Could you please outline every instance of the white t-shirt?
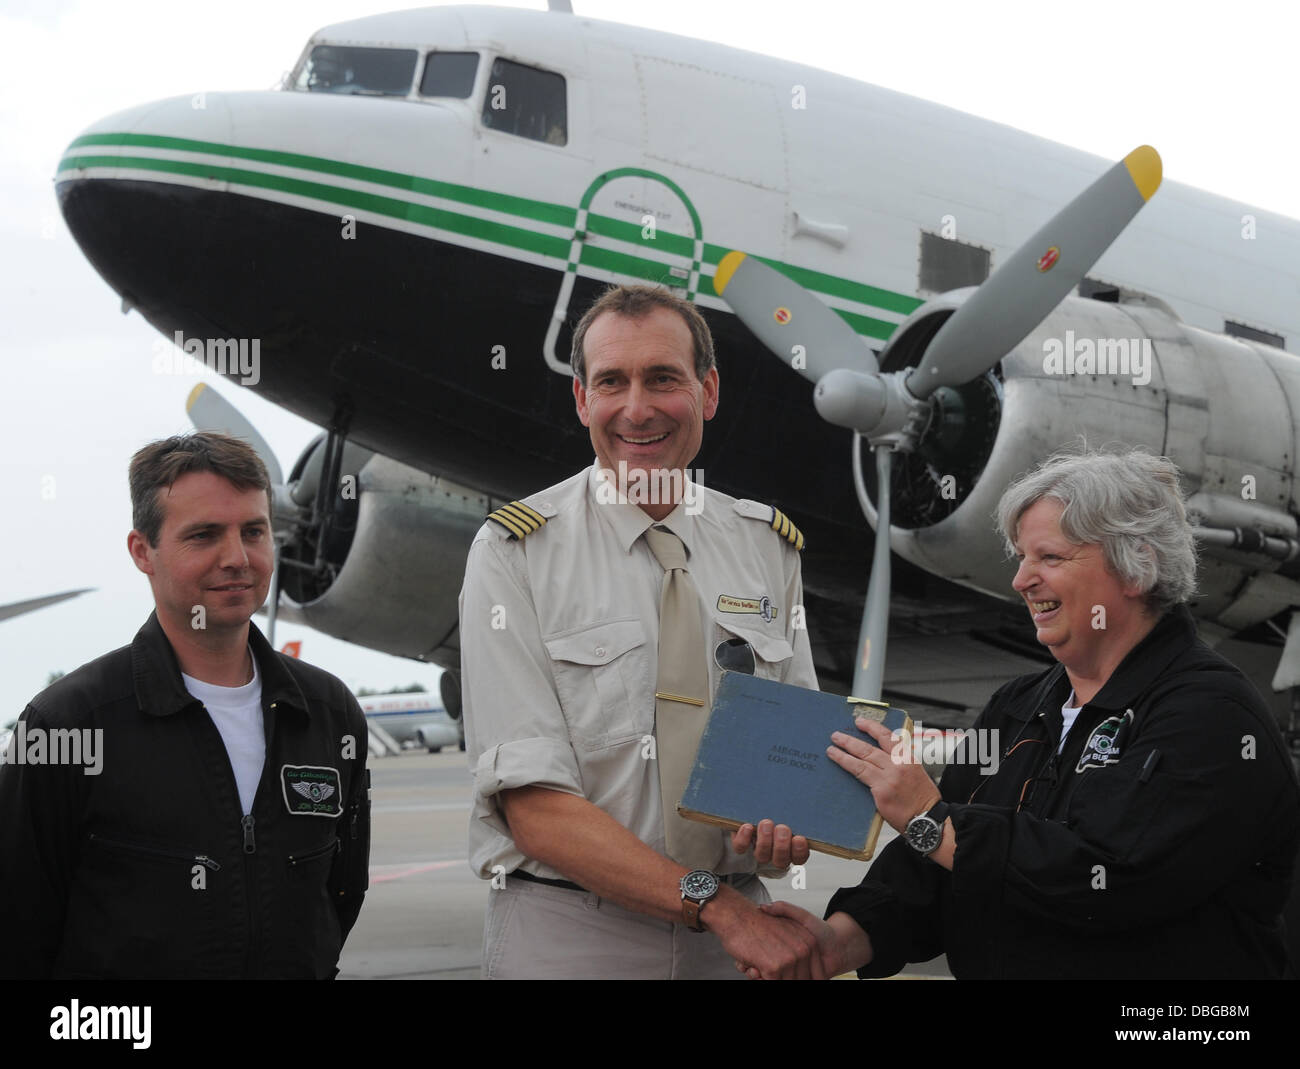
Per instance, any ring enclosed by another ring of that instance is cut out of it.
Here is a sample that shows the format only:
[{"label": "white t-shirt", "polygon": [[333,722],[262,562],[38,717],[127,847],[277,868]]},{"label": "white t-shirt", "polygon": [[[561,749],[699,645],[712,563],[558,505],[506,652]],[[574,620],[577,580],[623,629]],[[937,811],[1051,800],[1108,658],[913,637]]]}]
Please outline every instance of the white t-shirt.
[{"label": "white t-shirt", "polygon": [[1060,742],[1058,746],[1058,754],[1062,752],[1067,737],[1082,707],[1071,705],[1073,701],[1077,700],[1072,690],[1061,710],[1063,724]]},{"label": "white t-shirt", "polygon": [[248,684],[237,687],[224,687],[204,682],[182,673],[183,682],[188,692],[202,702],[222,737],[234,774],[243,813],[250,813],[265,760],[264,720],[261,699],[262,686],[255,658],[250,655],[253,665],[253,678]]}]

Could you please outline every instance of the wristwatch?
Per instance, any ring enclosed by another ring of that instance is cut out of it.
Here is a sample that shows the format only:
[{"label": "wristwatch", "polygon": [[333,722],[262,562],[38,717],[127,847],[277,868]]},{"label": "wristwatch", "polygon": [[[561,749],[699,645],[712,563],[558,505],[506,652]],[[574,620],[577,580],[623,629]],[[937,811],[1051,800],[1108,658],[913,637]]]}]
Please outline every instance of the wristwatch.
[{"label": "wristwatch", "polygon": [[693,870],[682,877],[679,884],[682,900],[683,924],[697,933],[705,931],[700,919],[700,913],[703,905],[717,895],[720,887],[718,877],[709,870]]},{"label": "wristwatch", "polygon": [[904,836],[910,846],[924,856],[928,856],[938,848],[942,840],[943,826],[948,814],[948,804],[941,800],[926,813],[916,816],[909,821],[904,832]]}]

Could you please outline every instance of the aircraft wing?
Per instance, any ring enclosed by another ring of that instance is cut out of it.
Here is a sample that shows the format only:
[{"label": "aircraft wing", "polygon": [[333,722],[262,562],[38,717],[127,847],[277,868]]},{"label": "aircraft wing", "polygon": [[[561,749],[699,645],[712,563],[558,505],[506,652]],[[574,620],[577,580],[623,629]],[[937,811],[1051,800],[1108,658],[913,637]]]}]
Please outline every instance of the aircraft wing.
[{"label": "aircraft wing", "polygon": [[80,595],[90,591],[95,588],[85,588],[81,589],[45,596],[0,606],[0,621],[25,614]]}]

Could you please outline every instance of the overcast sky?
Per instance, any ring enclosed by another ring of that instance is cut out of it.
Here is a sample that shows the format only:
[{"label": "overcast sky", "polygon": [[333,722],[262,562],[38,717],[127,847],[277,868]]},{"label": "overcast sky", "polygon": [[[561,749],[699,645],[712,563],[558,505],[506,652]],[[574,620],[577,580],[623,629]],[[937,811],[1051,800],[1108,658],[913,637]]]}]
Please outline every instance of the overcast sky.
[{"label": "overcast sky", "polygon": [[[88,124],[109,113],[150,100],[192,92],[270,88],[292,66],[308,36],[323,25],[401,6],[362,0],[65,3],[58,0],[0,0],[0,37],[6,44],[0,75],[0,368],[0,473],[5,491],[0,537],[0,604],[72,587],[97,587],[94,594],[0,625],[0,723],[15,715],[55,669],[67,670],[129,640],[152,607],[147,584],[128,561],[124,541],[131,522],[124,472],[131,453],[147,440],[189,429],[183,401],[198,378],[160,377],[149,370],[156,333],[136,315],[120,315],[117,298],[81,255],[58,215],[51,178],[63,150]],[[697,36],[805,63],[945,104],[1116,160],[1146,141],[1161,150],[1166,177],[1300,219],[1300,154],[1294,132],[1294,53],[1300,14],[1278,3],[987,3],[857,4],[808,0],[790,3],[575,0],[577,13]],[[299,627],[282,624],[280,639],[303,638],[305,657],[328,667],[354,687],[436,682],[437,669],[359,649]],[[257,424],[287,471],[316,428],[223,380],[218,387]]]}]

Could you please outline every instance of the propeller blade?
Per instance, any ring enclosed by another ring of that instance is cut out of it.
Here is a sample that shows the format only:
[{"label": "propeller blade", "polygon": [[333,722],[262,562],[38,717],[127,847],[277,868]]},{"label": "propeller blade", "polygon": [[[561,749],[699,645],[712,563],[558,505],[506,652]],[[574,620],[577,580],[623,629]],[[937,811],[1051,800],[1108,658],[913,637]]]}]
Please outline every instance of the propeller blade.
[{"label": "propeller blade", "polygon": [[829,307],[797,283],[753,257],[733,250],[721,259],[713,279],[714,288],[730,305],[740,319],[770,351],[815,383],[832,370],[845,368],[869,374],[878,373],[878,366],[873,353],[847,323]]},{"label": "propeller blade", "polygon": [[1008,258],[942,326],[927,349],[922,362],[907,380],[908,390],[922,401],[941,386],[957,386],[978,377],[1019,344],[1080,281],[1158,188],[1162,179],[1162,163],[1154,147],[1140,146],[1094,182]]},{"label": "propeller blade", "polygon": [[264,463],[272,486],[280,485],[283,481],[281,469],[273,452],[255,428],[231,402],[204,383],[199,383],[190,393],[186,403],[186,411],[193,424],[198,430],[220,432],[242,439],[250,445]]},{"label": "propeller blade", "polygon": [[[851,694],[856,697],[879,701],[882,695],[888,633],[888,614],[891,591],[890,531],[892,447],[883,444],[875,447],[877,478],[876,525],[872,567],[859,635],[857,656]],[[854,451],[860,447],[855,440]]]}]

